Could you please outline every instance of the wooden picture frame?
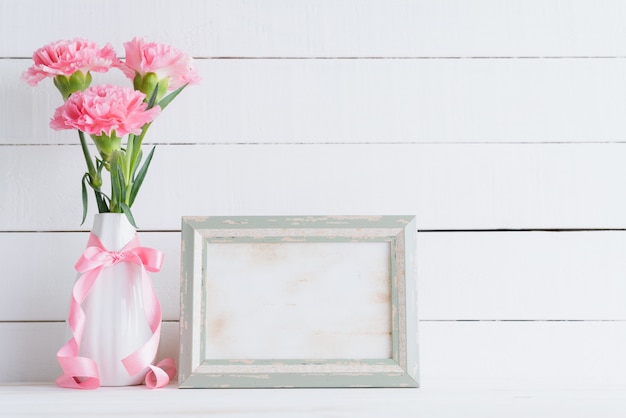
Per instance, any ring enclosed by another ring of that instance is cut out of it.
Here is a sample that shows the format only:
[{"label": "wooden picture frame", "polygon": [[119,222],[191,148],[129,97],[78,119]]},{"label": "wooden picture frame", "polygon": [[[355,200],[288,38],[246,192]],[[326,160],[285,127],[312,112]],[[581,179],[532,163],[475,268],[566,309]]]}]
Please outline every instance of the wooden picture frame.
[{"label": "wooden picture frame", "polygon": [[182,217],[182,235],[179,388],[321,387],[418,387],[417,304],[416,275],[416,224],[414,216],[318,216],[300,217],[279,216],[275,217]]}]

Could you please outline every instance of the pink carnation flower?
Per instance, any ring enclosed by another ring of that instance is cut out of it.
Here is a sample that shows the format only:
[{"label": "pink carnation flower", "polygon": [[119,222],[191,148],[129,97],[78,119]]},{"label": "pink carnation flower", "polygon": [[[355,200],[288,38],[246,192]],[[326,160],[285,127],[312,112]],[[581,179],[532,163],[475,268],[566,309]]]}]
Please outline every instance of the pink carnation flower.
[{"label": "pink carnation flower", "polygon": [[168,78],[168,90],[174,90],[186,84],[194,84],[200,81],[200,77],[195,69],[192,58],[179,50],[167,45],[151,42],[147,42],[142,38],[135,38],[128,42],[124,43],[126,58],[125,62],[118,65],[129,79],[133,80],[138,72],[142,77],[147,73],[151,72],[156,74],[159,80]]},{"label": "pink carnation flower", "polygon": [[118,62],[115,52],[109,43],[102,48],[98,47],[96,43],[78,38],[70,41],[58,41],[47,45],[35,51],[33,55],[34,65],[22,74],[22,79],[32,86],[36,85],[42,80],[48,77],[54,77],[58,75],[70,76],[77,71],[85,73],[90,71],[99,72],[106,72],[112,66]]},{"label": "pink carnation flower", "polygon": [[127,88],[110,85],[99,85],[88,88],[83,92],[77,92],[71,95],[65,103],[57,109],[49,125],[55,130],[70,129],[77,129],[91,135],[99,136],[106,135],[110,137],[114,130],[116,136],[120,137],[129,133],[140,134],[143,126],[152,121],[160,114],[160,108],[156,106],[146,111],[147,103],[143,102],[146,97],[143,93]]}]

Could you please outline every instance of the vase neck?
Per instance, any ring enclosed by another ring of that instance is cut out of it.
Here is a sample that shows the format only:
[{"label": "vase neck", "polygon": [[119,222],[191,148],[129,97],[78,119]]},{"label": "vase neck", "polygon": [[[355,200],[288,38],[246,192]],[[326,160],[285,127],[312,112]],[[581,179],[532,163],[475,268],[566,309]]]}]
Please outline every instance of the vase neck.
[{"label": "vase neck", "polygon": [[118,213],[100,213],[94,215],[94,222],[91,232],[98,237],[102,244],[110,251],[119,251],[134,238],[136,231],[127,219],[126,215]]}]

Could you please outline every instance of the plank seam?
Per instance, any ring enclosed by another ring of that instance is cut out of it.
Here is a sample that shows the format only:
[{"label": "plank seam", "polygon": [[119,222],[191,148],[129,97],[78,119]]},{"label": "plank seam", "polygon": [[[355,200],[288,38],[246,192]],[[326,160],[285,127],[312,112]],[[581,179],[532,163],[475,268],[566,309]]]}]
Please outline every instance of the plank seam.
[{"label": "plank seam", "polygon": [[513,232],[552,232],[556,233],[567,232],[622,232],[626,231],[626,228],[527,228],[513,229],[503,228],[501,229],[419,229],[418,233],[478,233]]},{"label": "plank seam", "polygon": [[474,323],[483,322],[511,322],[516,323],[539,322],[543,323],[548,322],[577,322],[575,323],[583,322],[587,323],[596,322],[626,322],[626,319],[422,319],[418,322],[470,322]]},{"label": "plank seam", "polygon": [[[193,60],[549,60],[572,59],[626,59],[626,56],[620,55],[568,55],[558,56],[554,55],[540,56],[531,55],[525,56],[492,56],[488,55],[482,56],[476,56],[309,56],[311,57],[303,56],[194,56]],[[31,56],[7,56],[5,57],[0,57],[0,60],[32,60]]]},{"label": "plank seam", "polygon": [[[566,322],[571,323],[619,323],[626,322],[626,319],[419,319],[418,322],[423,323],[456,323],[460,322],[477,323],[491,323],[495,322],[510,323],[529,323],[533,322],[540,323]],[[64,324],[66,320],[0,320],[0,324],[26,324],[33,323],[38,324],[51,323]],[[173,320],[162,320],[161,323],[179,323],[179,320]]]},{"label": "plank seam", "polygon": [[[0,320],[0,325],[5,324],[30,324],[28,323],[42,324],[46,323],[65,324],[67,320],[34,320],[30,319],[28,320]],[[179,323],[179,320],[165,320],[165,319],[160,322],[165,323]]]},{"label": "plank seam", "polygon": [[[418,146],[423,145],[437,145],[441,146],[458,145],[492,145],[496,146],[521,145],[601,145],[626,144],[626,141],[574,141],[552,140],[550,141],[521,141],[501,142],[479,141],[446,141],[442,142],[426,141],[409,141],[405,142],[397,141],[359,142],[315,142],[311,141],[289,142],[247,142],[243,141],[221,142],[145,142],[144,145],[165,146],[270,146],[304,146],[319,145],[330,146],[334,145],[341,146],[349,145],[362,146],[372,145],[373,146],[388,145],[395,146],[414,145]],[[69,143],[1,143],[0,147],[59,147],[64,146],[75,147],[79,147],[79,144]]]},{"label": "plank seam", "polygon": [[[522,233],[527,232],[551,232],[555,233],[580,232],[625,232],[626,228],[593,228],[533,228],[511,229],[418,229],[417,233],[496,233],[501,232],[505,233],[518,232]],[[78,229],[76,230],[0,230],[0,234],[28,234],[51,233],[89,233],[90,229]],[[181,229],[138,229],[138,233],[180,233]]]}]

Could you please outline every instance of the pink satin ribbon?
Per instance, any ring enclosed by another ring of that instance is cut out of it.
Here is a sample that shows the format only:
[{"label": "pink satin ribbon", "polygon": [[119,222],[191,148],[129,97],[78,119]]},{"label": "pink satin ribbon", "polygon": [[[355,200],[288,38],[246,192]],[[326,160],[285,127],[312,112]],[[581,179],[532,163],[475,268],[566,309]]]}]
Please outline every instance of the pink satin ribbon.
[{"label": "pink satin ribbon", "polygon": [[81,306],[97,279],[102,269],[124,261],[141,266],[143,303],[146,316],[152,335],[143,345],[130,355],[121,361],[129,375],[133,376],[149,367],[145,380],[146,386],[151,389],[166,386],[176,373],[175,361],[169,357],[154,365],[150,364],[157,351],[159,342],[162,316],[161,308],[148,273],[159,271],[163,260],[163,253],[157,250],[140,246],[137,235],[119,252],[108,251],[94,234],[90,234],[87,247],[74,267],[81,274],[73,288],[68,321],[73,336],[57,353],[57,358],[63,371],[62,375],[56,379],[56,384],[61,387],[85,389],[97,389],[100,385],[97,362],[89,358],[79,356],[80,346],[85,326],[86,316]]}]

